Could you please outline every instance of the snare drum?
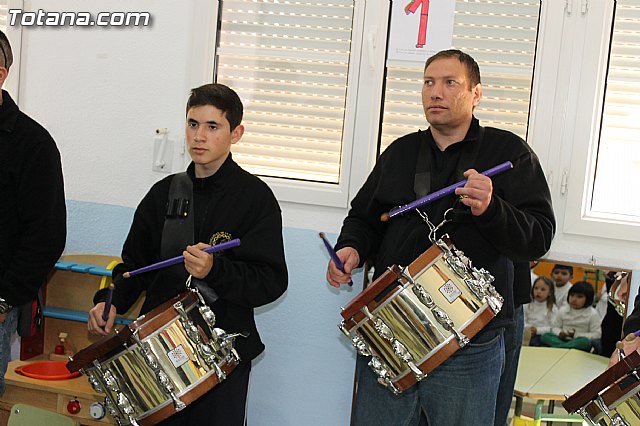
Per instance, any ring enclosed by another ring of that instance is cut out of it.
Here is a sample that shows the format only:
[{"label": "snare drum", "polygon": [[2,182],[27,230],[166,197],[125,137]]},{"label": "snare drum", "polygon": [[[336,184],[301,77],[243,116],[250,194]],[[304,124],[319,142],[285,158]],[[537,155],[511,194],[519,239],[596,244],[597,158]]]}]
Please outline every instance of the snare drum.
[{"label": "snare drum", "polygon": [[606,426],[631,426],[640,425],[640,353],[635,351],[608,369],[584,387],[562,403],[567,412],[576,412],[582,416],[589,425]]},{"label": "snare drum", "polygon": [[106,394],[105,406],[118,424],[147,426],[155,424],[179,411],[221,382],[232,372],[239,362],[239,357],[232,345],[236,335],[227,335],[223,330],[214,327],[215,317],[209,307],[200,302],[196,293],[187,291],[164,303],[120,330],[116,335],[106,337],[77,353],[67,365],[69,371],[80,371],[88,376],[90,383],[97,392]]},{"label": "snare drum", "polygon": [[397,394],[407,389],[422,379],[455,352],[469,342],[501,309],[503,300],[491,284],[493,277],[485,270],[472,267],[471,262],[444,237],[433,245],[406,268],[394,265],[354,299],[341,313],[343,320],[339,327],[351,340],[360,355],[371,356],[369,366],[378,374],[378,381]]}]

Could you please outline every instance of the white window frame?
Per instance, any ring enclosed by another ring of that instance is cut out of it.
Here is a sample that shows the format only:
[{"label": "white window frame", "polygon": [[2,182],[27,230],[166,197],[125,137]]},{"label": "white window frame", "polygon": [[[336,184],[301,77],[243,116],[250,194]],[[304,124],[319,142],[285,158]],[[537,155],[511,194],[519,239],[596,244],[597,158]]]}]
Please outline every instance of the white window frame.
[{"label": "white window frame", "polygon": [[567,207],[565,213],[565,232],[609,238],[640,240],[640,224],[626,219],[621,215],[595,215],[589,211],[595,175],[597,146],[599,142],[602,113],[604,106],[604,88],[606,83],[608,58],[614,7],[613,1],[591,3],[586,19],[587,34],[584,40],[585,47],[598,53],[597,55],[585,55],[581,64],[581,78],[580,87],[588,89],[580,92],[577,105],[577,117],[584,117],[590,120],[591,126],[586,126],[577,121],[574,133],[574,147],[568,174],[568,184],[579,190],[567,191]]},{"label": "white window frame", "polygon": [[551,189],[557,225],[556,236],[547,257],[585,264],[595,264],[637,269],[639,264],[640,248],[637,243],[640,236],[640,226],[619,218],[599,216],[588,211],[595,168],[595,154],[599,138],[613,14],[613,0],[599,1],[569,0],[565,2],[546,2],[545,27],[541,21],[540,34],[545,37],[539,47],[540,63],[536,64],[536,70],[532,116],[535,124],[529,140],[542,162]]},{"label": "white window frame", "polygon": [[[352,174],[358,176],[363,174],[357,171],[359,161],[352,161],[355,152],[360,152],[363,148],[367,150],[372,141],[368,140],[356,143],[357,137],[355,127],[357,102],[359,98],[360,68],[357,66],[361,59],[364,37],[364,23],[366,2],[355,1],[352,34],[349,74],[347,83],[349,88],[348,95],[345,105],[346,111],[344,120],[345,124],[342,139],[340,173],[340,182],[335,184],[301,181],[283,178],[263,177],[280,201],[344,208],[348,206],[350,195],[350,185]],[[208,31],[194,35],[192,58],[195,65],[192,77],[194,86],[206,82],[210,82],[213,75],[213,67],[217,42],[217,24],[220,1],[209,2],[202,0],[196,0],[194,21],[196,26],[200,24]],[[383,5],[384,1],[375,0]],[[206,56],[201,54],[207,52]]]}]

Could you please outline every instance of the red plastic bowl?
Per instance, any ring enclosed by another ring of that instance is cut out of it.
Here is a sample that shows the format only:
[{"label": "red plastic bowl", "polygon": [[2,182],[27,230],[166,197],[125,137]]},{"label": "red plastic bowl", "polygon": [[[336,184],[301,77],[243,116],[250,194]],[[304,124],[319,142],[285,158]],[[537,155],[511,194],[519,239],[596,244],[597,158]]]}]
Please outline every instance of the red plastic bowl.
[{"label": "red plastic bowl", "polygon": [[15,369],[16,372],[25,376],[37,379],[48,380],[64,380],[74,378],[82,375],[78,372],[71,373],[66,367],[66,361],[40,361],[23,365]]}]

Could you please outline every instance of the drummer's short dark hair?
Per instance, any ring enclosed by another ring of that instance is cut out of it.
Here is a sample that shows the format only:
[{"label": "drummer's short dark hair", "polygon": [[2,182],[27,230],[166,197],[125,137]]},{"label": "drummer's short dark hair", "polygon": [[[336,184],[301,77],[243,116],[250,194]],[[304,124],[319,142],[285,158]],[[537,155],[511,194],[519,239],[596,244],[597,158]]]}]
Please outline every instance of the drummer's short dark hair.
[{"label": "drummer's short dark hair", "polygon": [[573,274],[573,267],[569,265],[559,264],[555,264],[552,269],[552,273],[555,270],[567,270],[572,277]]},{"label": "drummer's short dark hair", "polygon": [[202,106],[210,105],[218,109],[224,113],[230,125],[230,129],[233,130],[241,123],[243,115],[243,105],[237,93],[232,89],[225,85],[217,83],[211,83],[192,89],[186,105],[186,114],[192,108]]},{"label": "drummer's short dark hair", "polygon": [[569,289],[567,297],[567,302],[570,295],[575,294],[583,294],[586,298],[585,306],[583,307],[588,307],[593,305],[594,298],[595,296],[595,292],[592,284],[586,281],[579,281],[572,285]]},{"label": "drummer's short dark hair", "polygon": [[2,63],[0,65],[8,70],[11,66],[13,62],[13,58],[12,49],[9,41],[6,35],[3,31],[0,31],[0,51]]},{"label": "drummer's short dark hair", "polygon": [[481,78],[478,64],[477,63],[474,58],[460,50],[456,49],[450,49],[446,50],[443,50],[428,58],[425,64],[424,71],[435,61],[439,59],[456,58],[465,66],[470,84],[470,89],[481,83]]}]

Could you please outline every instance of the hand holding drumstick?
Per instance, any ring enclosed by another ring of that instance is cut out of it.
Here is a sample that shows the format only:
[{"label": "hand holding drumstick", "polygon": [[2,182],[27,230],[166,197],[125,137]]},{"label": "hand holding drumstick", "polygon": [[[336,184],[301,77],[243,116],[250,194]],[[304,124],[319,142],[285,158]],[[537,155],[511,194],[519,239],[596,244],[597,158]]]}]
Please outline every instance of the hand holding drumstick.
[{"label": "hand holding drumstick", "polygon": [[626,336],[621,341],[616,344],[616,349],[610,358],[608,368],[620,361],[621,356],[623,357],[628,355],[635,351],[640,351],[640,338],[637,336],[640,336],[640,330],[633,333],[630,333]]}]

